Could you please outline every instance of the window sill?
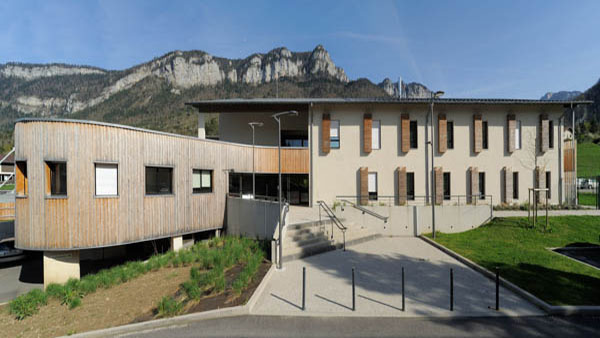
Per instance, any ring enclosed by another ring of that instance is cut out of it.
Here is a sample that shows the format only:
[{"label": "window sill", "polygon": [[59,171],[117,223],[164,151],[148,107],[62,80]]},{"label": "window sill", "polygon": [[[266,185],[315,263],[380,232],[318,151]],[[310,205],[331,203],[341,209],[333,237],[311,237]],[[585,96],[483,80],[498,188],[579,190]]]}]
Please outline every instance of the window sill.
[{"label": "window sill", "polygon": [[68,195],[47,195],[46,194],[45,199],[68,199]]},{"label": "window sill", "polygon": [[15,198],[20,199],[24,199],[28,198],[28,195],[27,194],[21,195],[17,195],[19,194],[15,195]]},{"label": "window sill", "polygon": [[209,191],[211,192],[193,192],[192,195],[202,195],[211,194],[215,192],[213,191]]},{"label": "window sill", "polygon": [[157,197],[173,197],[176,195],[173,193],[169,193],[171,194],[145,194],[144,197],[148,197],[152,198]]},{"label": "window sill", "polygon": [[103,199],[119,198],[121,196],[117,195],[94,195],[94,198]]}]

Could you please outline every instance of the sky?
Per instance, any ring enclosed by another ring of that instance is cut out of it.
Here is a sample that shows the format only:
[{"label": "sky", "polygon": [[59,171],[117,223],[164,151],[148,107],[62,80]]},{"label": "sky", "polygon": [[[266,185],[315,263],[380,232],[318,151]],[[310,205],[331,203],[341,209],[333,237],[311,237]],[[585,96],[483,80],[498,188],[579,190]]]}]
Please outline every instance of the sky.
[{"label": "sky", "polygon": [[446,91],[445,97],[538,98],[548,91],[571,90],[586,90],[600,79],[600,0],[559,1],[555,0],[501,1],[374,1],[261,1],[155,1],[151,0],[129,1],[54,1],[2,0],[0,4],[0,62],[63,63],[95,66],[107,69],[123,69],[145,62],[174,50],[202,50],[216,56],[238,58],[284,46],[293,51],[311,51],[320,43],[327,49],[336,65],[343,68],[350,79],[367,78],[376,83],[388,77],[395,81],[400,77],[406,82],[420,82],[432,89]]}]

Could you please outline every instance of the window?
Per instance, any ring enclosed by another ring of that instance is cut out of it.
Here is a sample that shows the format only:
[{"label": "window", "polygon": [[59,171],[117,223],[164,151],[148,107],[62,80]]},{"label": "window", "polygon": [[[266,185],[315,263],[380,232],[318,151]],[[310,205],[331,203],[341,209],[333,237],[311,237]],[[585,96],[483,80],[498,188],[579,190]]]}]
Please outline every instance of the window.
[{"label": "window", "polygon": [[410,121],[410,148],[414,149],[418,148],[418,136],[417,125],[417,121]]},{"label": "window", "polygon": [[551,173],[550,171],[546,171],[545,174],[546,183],[546,187],[548,190],[548,198],[551,198]]},{"label": "window", "polygon": [[165,167],[146,167],[146,194],[150,195],[173,194],[172,185],[173,168]]},{"label": "window", "polygon": [[338,120],[331,120],[330,123],[330,148],[339,149],[340,147],[340,121]]},{"label": "window", "polygon": [[485,199],[485,173],[483,172],[479,172],[479,198],[481,199]]},{"label": "window", "polygon": [[517,120],[515,126],[515,149],[521,149],[521,121],[519,120]]},{"label": "window", "polygon": [[118,195],[118,164],[111,164],[95,163],[95,194],[98,196],[114,196]]},{"label": "window", "polygon": [[482,121],[482,148],[484,149],[488,149],[488,121]]},{"label": "window", "polygon": [[16,161],[16,186],[15,188],[17,196],[23,196],[27,195],[28,191],[28,184],[27,165],[27,161]]},{"label": "window", "polygon": [[381,147],[381,125],[379,120],[373,120],[372,123],[372,149],[380,149]]},{"label": "window", "polygon": [[377,200],[377,173],[368,173],[368,186],[369,200]]},{"label": "window", "polygon": [[447,121],[447,125],[446,123],[447,129],[447,148],[449,149],[453,149],[454,147],[454,140],[453,125],[453,121]]},{"label": "window", "polygon": [[414,173],[412,172],[407,172],[407,178],[406,176],[407,182],[407,200],[414,200],[415,198],[415,193],[414,186],[415,188],[414,179]]},{"label": "window", "polygon": [[208,193],[212,192],[213,170],[203,170],[193,169],[193,193]]},{"label": "window", "polygon": [[450,200],[451,198],[451,181],[450,176],[451,178],[450,172],[444,172],[443,175],[443,196],[444,200]]},{"label": "window", "polygon": [[518,200],[519,196],[519,173],[517,172],[513,172],[513,199]]},{"label": "window", "polygon": [[46,194],[54,196],[67,196],[67,167],[66,162],[46,162],[46,176],[47,180],[46,187]]},{"label": "window", "polygon": [[551,119],[549,122],[549,147],[550,149],[554,148],[554,129],[553,122]]},{"label": "window", "polygon": [[282,146],[287,147],[308,147],[308,136],[307,131],[297,130],[281,130],[281,142]]}]

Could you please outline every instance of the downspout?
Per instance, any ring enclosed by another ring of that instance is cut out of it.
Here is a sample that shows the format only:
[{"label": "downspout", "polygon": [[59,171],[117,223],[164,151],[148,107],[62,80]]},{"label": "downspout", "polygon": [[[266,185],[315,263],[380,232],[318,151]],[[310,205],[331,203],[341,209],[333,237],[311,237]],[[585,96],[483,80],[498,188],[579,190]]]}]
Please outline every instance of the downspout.
[{"label": "downspout", "polygon": [[560,205],[564,204],[563,203],[563,168],[562,164],[563,158],[563,151],[562,147],[563,139],[563,130],[564,116],[564,112],[559,119],[559,132],[558,153],[559,162],[558,160],[559,176],[559,198],[558,200]]},{"label": "downspout", "polygon": [[314,191],[313,186],[313,178],[314,180],[313,169],[314,169],[313,165],[313,124],[314,120],[313,113],[313,104],[311,101],[308,106],[309,124],[308,129],[309,127],[309,206],[312,207],[314,199],[313,195]]},{"label": "downspout", "polygon": [[570,103],[572,122],[572,137],[573,151],[572,155],[573,181],[573,189],[575,205],[578,205],[577,182],[577,170],[576,166],[577,146],[575,127],[575,115],[574,108],[572,100]]}]

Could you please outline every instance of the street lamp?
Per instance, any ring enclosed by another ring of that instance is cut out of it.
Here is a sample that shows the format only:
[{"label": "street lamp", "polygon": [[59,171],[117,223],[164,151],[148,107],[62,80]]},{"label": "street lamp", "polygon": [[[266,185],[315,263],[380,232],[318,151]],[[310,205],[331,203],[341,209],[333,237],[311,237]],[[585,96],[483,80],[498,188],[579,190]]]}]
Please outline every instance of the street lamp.
[{"label": "street lamp", "polygon": [[252,146],[253,144],[252,153],[253,158],[252,161],[252,166],[253,172],[252,176],[253,180],[252,179],[253,185],[253,193],[252,198],[255,199],[255,148],[255,126],[262,127],[264,123],[260,122],[250,122],[249,125],[252,129]]},{"label": "street lamp", "polygon": [[432,224],[433,238],[435,239],[436,235],[435,226],[435,209],[436,185],[435,181],[434,160],[434,132],[435,132],[433,116],[434,102],[435,100],[445,94],[443,91],[438,91],[434,93],[431,93],[430,108],[431,133],[431,139],[430,143],[431,147],[431,179],[432,185],[431,183],[432,190],[431,194],[432,218]]},{"label": "street lamp", "polygon": [[278,255],[278,261],[277,268],[282,270],[282,241],[283,243],[282,234],[282,185],[281,162],[281,124],[280,119],[282,116],[289,115],[298,116],[298,111],[286,111],[275,114],[271,116],[277,121],[278,125],[278,160],[279,164],[278,175],[278,191],[279,213],[279,229],[278,233],[279,235],[278,242],[279,246]]}]

